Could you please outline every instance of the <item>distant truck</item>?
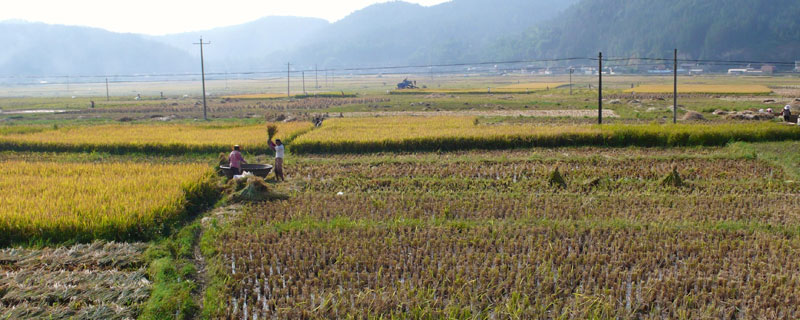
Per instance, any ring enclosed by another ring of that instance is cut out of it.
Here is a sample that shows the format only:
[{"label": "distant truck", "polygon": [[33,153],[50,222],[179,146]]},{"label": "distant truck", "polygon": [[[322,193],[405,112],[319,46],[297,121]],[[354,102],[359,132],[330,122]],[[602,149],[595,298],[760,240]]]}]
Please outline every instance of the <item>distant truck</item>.
[{"label": "distant truck", "polygon": [[416,81],[411,81],[406,78],[401,82],[397,84],[397,89],[401,90],[406,89],[418,89],[418,87],[416,85]]}]

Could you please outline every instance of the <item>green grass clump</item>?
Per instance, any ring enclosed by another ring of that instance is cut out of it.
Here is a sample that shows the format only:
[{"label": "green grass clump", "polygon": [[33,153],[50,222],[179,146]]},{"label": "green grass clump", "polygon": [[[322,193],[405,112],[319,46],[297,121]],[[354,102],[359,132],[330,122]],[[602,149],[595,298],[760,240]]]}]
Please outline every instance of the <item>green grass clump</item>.
[{"label": "green grass clump", "polygon": [[199,309],[199,307],[193,298],[193,293],[196,289],[195,279],[197,271],[192,261],[193,247],[202,229],[198,222],[181,229],[175,236],[160,241],[152,246],[144,254],[149,263],[148,275],[153,284],[151,295],[138,319],[192,319]]}]

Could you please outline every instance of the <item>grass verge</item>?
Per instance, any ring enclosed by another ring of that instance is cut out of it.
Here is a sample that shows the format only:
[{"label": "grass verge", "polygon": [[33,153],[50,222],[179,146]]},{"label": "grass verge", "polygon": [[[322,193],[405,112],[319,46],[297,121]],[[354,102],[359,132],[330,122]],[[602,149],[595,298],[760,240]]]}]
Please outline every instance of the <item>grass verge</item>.
[{"label": "grass verge", "polygon": [[192,261],[193,248],[199,236],[202,226],[196,222],[185,227],[172,237],[161,240],[154,244],[144,253],[148,264],[148,275],[153,284],[153,288],[150,297],[145,304],[138,319],[192,319],[200,307],[194,302],[192,295],[196,288],[197,269]]}]

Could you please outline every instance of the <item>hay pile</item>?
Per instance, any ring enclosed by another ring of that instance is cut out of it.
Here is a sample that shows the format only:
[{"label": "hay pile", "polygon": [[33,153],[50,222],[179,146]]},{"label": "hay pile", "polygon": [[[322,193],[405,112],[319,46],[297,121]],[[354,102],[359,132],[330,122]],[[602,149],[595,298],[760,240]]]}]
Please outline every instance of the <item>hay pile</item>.
[{"label": "hay pile", "polygon": [[693,111],[689,111],[680,119],[683,121],[700,121],[705,120],[704,116],[700,113]]},{"label": "hay pile", "polygon": [[283,194],[276,191],[262,178],[252,176],[246,179],[233,179],[229,181],[225,187],[225,199],[227,203],[246,202],[256,202],[280,200],[284,200],[289,198],[288,195]]},{"label": "hay pile", "polygon": [[152,289],[144,268],[142,253],[149,245],[142,243],[129,244],[99,241],[89,244],[80,244],[67,247],[36,249],[16,248],[0,249],[0,264],[2,271],[0,278],[0,319],[135,319],[142,305],[148,298]]},{"label": "hay pile", "polygon": [[557,188],[562,188],[566,189],[567,188],[567,184],[565,180],[561,174],[558,167],[557,167],[549,174],[548,181],[550,186],[553,186]]},{"label": "hay pile", "polygon": [[664,186],[683,187],[685,184],[683,180],[679,174],[676,166],[673,166],[672,172],[665,176],[660,182],[661,185]]}]

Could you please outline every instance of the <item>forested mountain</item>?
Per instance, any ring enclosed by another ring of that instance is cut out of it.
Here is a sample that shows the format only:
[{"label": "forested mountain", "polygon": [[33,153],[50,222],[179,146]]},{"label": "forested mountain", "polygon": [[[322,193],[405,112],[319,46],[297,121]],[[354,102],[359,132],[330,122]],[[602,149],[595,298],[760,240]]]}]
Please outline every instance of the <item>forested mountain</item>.
[{"label": "forested mountain", "polygon": [[199,47],[192,44],[198,42],[201,35],[205,41],[210,41],[211,45],[204,47],[208,65],[210,70],[221,71],[237,71],[264,68],[265,64],[270,63],[266,59],[269,55],[288,51],[307,40],[308,37],[318,32],[329,25],[328,21],[315,18],[289,17],[271,16],[244,24],[201,31],[154,37],[152,39],[174,46],[190,53],[199,59]]},{"label": "forested mountain", "polygon": [[694,59],[725,59],[771,61],[775,60],[788,61],[800,60],[800,1],[794,0],[582,0],[552,21],[532,28],[520,36],[507,38],[495,44],[499,58],[593,56],[602,50],[606,56],[621,56],[656,57],[671,56],[673,48],[679,48],[682,57]]},{"label": "forested mountain", "polygon": [[491,53],[491,45],[501,38],[517,34],[555,16],[577,0],[508,0],[498,1],[476,0],[456,0],[431,7],[427,7],[401,2],[391,2],[373,5],[358,11],[322,30],[306,44],[283,58],[306,64],[342,65],[355,66],[389,64],[418,64],[473,61],[483,58]]},{"label": "forested mountain", "polygon": [[0,55],[0,75],[80,75],[171,72],[193,71],[195,64],[191,55],[179,49],[156,42],[135,34],[121,34],[93,28],[18,22],[2,22],[0,26],[0,41],[3,45]]},{"label": "forested mountain", "polygon": [[679,48],[682,58],[792,61],[800,59],[800,1],[794,0],[454,0],[439,5],[428,7],[398,1],[372,5],[333,23],[314,18],[270,17],[241,25],[196,32],[156,37],[114,33],[98,29],[27,23],[0,23],[0,38],[6,50],[0,50],[0,75],[39,75],[196,72],[198,47],[192,45],[201,35],[212,44],[206,48],[207,71],[215,72],[281,69],[288,61],[300,67],[339,67],[450,63],[482,61],[594,56],[601,50],[606,56],[669,57],[673,48]]}]

